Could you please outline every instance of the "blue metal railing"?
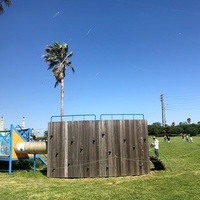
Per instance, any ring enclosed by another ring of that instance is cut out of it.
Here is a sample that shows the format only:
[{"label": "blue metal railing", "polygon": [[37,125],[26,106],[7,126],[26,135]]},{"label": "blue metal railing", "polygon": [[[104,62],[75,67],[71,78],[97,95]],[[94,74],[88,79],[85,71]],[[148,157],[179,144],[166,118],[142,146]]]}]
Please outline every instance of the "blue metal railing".
[{"label": "blue metal railing", "polygon": [[[96,120],[96,115],[94,114],[81,114],[83,115],[80,114],[78,115],[64,115],[63,118],[71,118],[72,121],[74,121],[75,117],[77,120],[77,118],[81,119],[80,118],[83,120],[86,120],[86,117],[88,120],[89,116],[91,118],[92,116],[93,120]],[[59,116],[51,116],[51,123],[53,119],[54,118],[61,118],[60,114]]]},{"label": "blue metal railing", "polygon": [[31,140],[30,135],[31,137],[31,129],[16,129],[17,131],[21,136],[24,140],[29,142]]},{"label": "blue metal railing", "polygon": [[101,120],[104,118],[102,117],[109,116],[111,120],[115,119],[112,117],[116,116],[120,116],[121,119],[124,120],[126,116],[127,117],[130,119],[135,119],[135,116],[141,116],[141,117],[144,121],[144,115],[142,114],[101,114],[100,116],[100,120]]},{"label": "blue metal railing", "polygon": [[0,134],[0,154],[1,156],[6,155],[10,155],[10,153],[12,149],[11,144],[12,142],[10,141],[12,137],[11,136],[12,129],[13,129],[18,132],[18,133],[22,138],[25,141],[30,141],[30,129],[23,129],[19,126],[13,127],[15,126],[11,125],[11,130],[1,131]]},{"label": "blue metal railing", "polygon": [[[145,120],[144,119],[144,115],[142,114],[101,114],[100,116],[100,120],[103,120],[103,116],[104,117],[108,116],[111,121],[112,119],[113,121],[114,117],[118,116],[118,120],[119,118],[123,120],[126,119],[133,119],[133,120],[137,118],[139,115],[139,119]],[[63,118],[71,118],[72,122],[73,121],[78,118],[79,120],[82,119],[80,120],[85,120],[92,117],[93,120],[96,120],[96,115],[94,114],[80,114],[76,115],[64,115]],[[50,122],[51,121],[52,123],[53,119],[54,118],[61,118],[61,116],[59,115],[55,116],[51,116]]]}]

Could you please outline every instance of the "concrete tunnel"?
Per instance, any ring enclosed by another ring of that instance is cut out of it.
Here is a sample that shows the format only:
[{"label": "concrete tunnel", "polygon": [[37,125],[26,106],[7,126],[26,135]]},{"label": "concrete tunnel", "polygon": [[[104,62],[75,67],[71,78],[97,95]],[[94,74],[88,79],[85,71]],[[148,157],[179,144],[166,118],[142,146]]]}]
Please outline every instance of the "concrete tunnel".
[{"label": "concrete tunnel", "polygon": [[15,145],[14,149],[16,153],[27,154],[47,154],[47,142],[20,142]]}]

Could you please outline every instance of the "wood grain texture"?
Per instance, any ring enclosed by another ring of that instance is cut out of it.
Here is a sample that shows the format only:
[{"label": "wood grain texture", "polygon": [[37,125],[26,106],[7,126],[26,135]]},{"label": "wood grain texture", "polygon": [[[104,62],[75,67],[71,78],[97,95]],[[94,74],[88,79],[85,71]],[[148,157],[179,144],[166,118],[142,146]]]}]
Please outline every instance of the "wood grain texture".
[{"label": "wood grain texture", "polygon": [[52,122],[48,124],[48,162],[47,173],[48,177],[76,178],[91,177],[104,177],[123,176],[149,174],[150,170],[150,164],[148,144],[147,122],[144,120],[94,120],[92,121],[84,121]]}]

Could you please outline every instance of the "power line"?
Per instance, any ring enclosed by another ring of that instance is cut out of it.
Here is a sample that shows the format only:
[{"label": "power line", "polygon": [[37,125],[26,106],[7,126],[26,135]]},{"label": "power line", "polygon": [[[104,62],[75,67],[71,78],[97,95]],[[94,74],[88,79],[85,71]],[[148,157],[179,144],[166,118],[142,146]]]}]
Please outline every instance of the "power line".
[{"label": "power line", "polygon": [[191,92],[185,92],[181,93],[167,94],[165,95],[166,103],[166,110],[181,110],[185,109],[190,110],[194,109],[199,110],[200,108],[200,91],[195,91]]}]

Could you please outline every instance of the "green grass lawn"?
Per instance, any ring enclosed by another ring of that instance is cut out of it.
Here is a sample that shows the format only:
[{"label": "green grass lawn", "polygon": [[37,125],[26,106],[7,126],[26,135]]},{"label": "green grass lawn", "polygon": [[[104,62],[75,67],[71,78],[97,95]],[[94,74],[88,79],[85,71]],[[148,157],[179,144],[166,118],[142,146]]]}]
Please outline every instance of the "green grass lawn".
[{"label": "green grass lawn", "polygon": [[[153,200],[200,200],[200,137],[193,137],[194,143],[187,143],[180,138],[182,137],[173,137],[170,144],[164,142],[163,138],[158,138],[160,142],[160,158],[168,169],[165,171],[151,171],[149,175],[112,178],[97,178],[75,179],[52,179],[48,178],[40,172],[35,173],[23,171],[14,173],[10,175],[0,171],[0,199],[5,200],[13,199],[18,200],[35,199],[39,200],[52,199],[52,200],[59,199],[85,199],[117,199],[132,200],[136,199]],[[150,148],[150,155],[153,155],[153,150]],[[153,139],[149,138],[149,143],[151,143]]]}]

